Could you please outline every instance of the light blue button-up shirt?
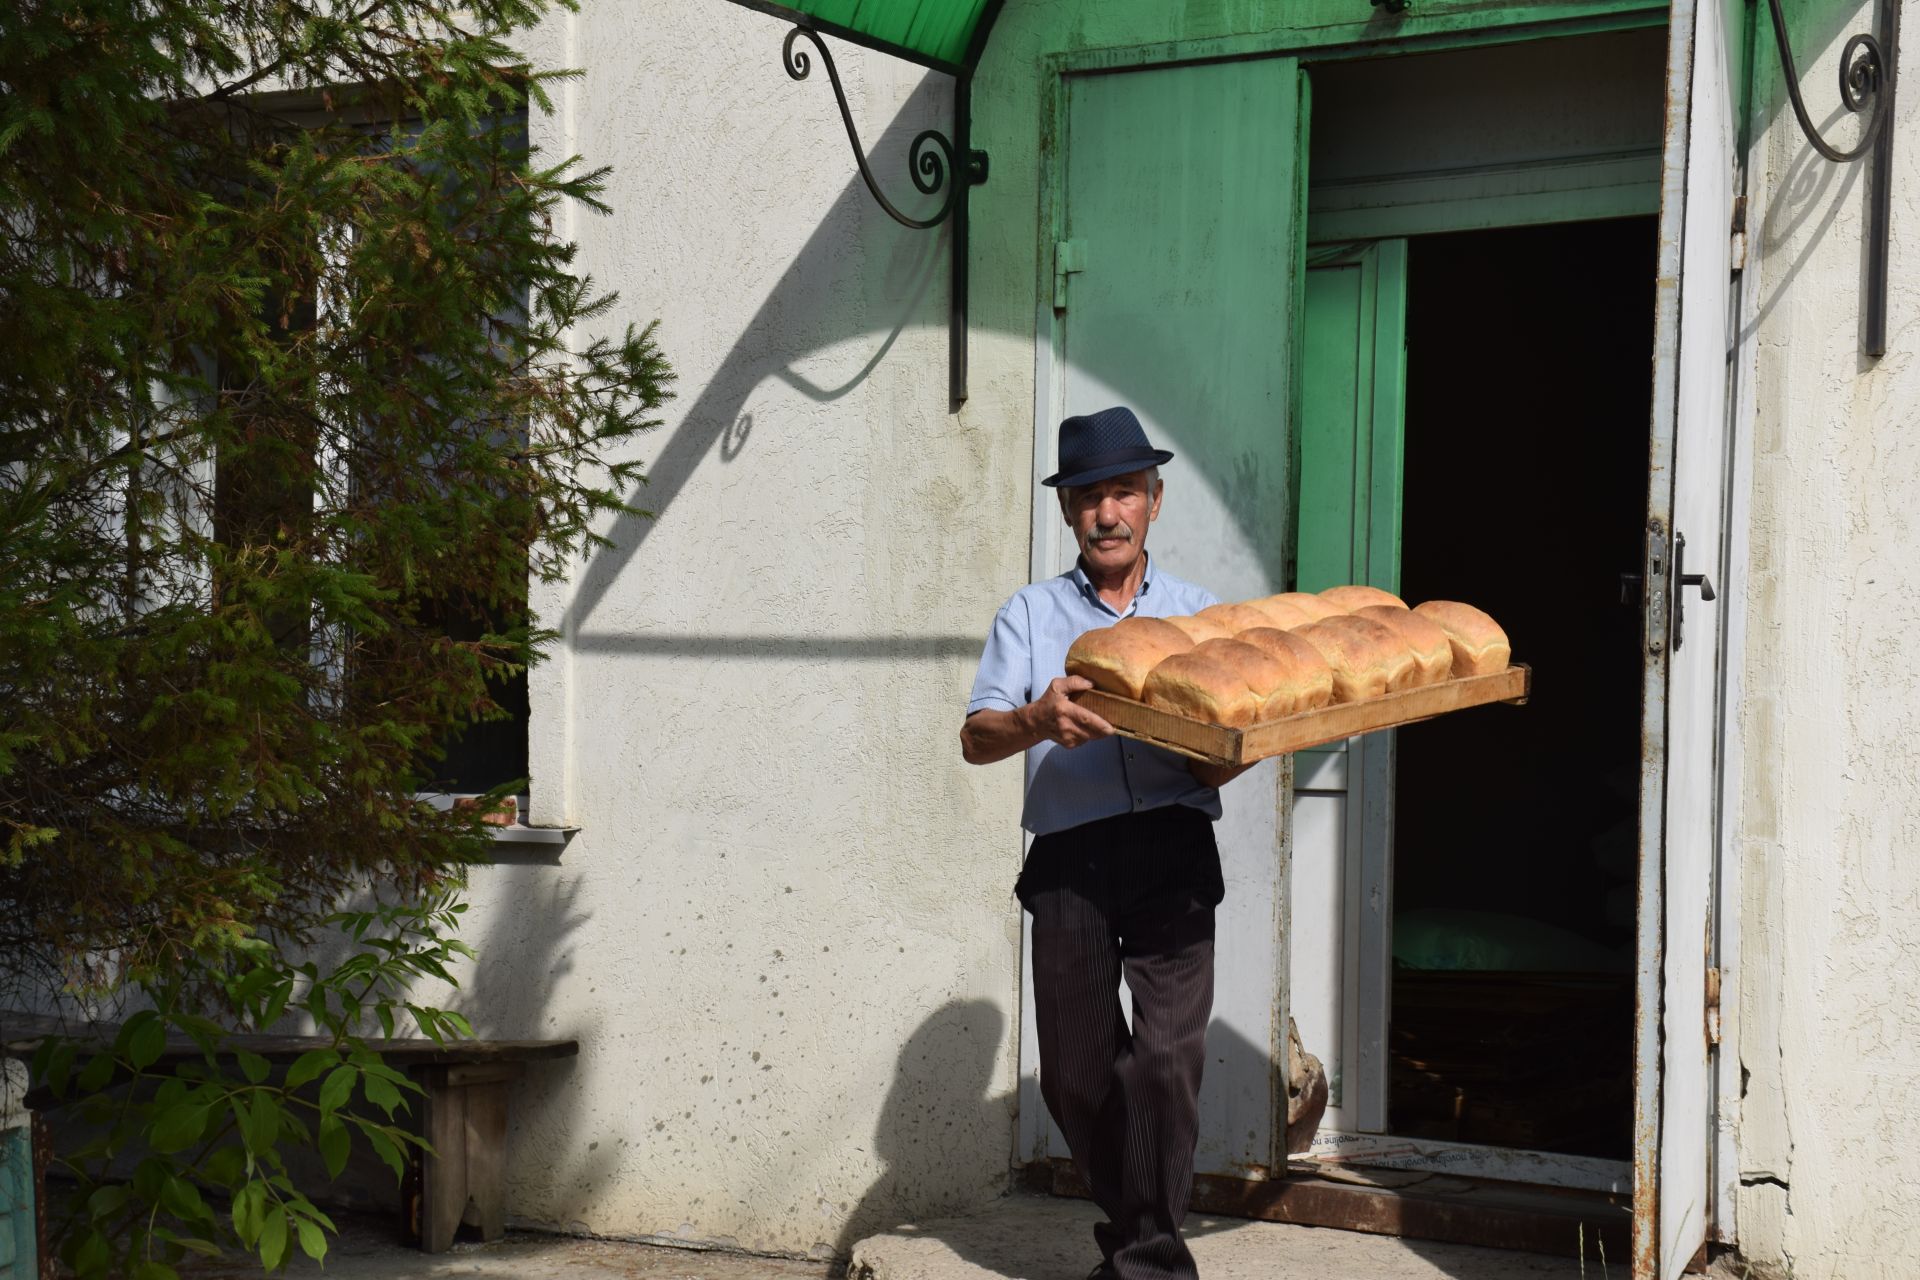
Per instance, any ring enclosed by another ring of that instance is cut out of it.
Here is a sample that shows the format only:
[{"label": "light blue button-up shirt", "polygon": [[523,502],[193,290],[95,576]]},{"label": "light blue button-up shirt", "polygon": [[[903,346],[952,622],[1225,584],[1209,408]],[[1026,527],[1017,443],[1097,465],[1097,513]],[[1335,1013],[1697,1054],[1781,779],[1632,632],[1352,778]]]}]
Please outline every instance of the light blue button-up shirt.
[{"label": "light blue button-up shirt", "polygon": [[[1063,674],[1067,650],[1080,635],[1128,616],[1164,617],[1189,615],[1218,602],[1211,592],[1155,569],[1149,556],[1142,585],[1124,614],[1107,605],[1078,564],[1069,573],[1022,588],[997,612],[968,703],[968,714],[983,710],[1014,711],[1030,702]],[[1195,781],[1183,756],[1117,735],[1069,749],[1045,740],[1025,752],[1026,787],[1022,826],[1039,836],[1122,813],[1184,803],[1217,820],[1222,812],[1218,792]]]}]

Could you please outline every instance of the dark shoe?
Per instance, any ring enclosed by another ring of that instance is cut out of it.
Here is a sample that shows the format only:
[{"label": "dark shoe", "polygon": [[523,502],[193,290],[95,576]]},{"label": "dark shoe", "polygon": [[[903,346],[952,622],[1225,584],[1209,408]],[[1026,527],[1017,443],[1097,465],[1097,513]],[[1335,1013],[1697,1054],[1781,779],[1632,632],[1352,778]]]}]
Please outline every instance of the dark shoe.
[{"label": "dark shoe", "polygon": [[1087,1280],[1118,1280],[1118,1273],[1110,1260],[1105,1260],[1096,1265],[1088,1275]]}]

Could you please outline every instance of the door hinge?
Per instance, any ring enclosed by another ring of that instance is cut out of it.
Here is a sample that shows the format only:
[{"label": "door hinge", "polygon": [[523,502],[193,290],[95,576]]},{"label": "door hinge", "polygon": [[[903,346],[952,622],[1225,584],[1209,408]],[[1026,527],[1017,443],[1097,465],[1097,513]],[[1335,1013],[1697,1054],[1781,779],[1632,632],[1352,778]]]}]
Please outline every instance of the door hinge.
[{"label": "door hinge", "polygon": [[1055,244],[1055,274],[1053,306],[1057,310],[1066,310],[1068,303],[1068,281],[1071,274],[1084,271],[1086,264],[1086,243],[1082,240],[1063,240]]},{"label": "door hinge", "polygon": [[1709,1047],[1719,1046],[1722,1036],[1721,1011],[1721,972],[1716,966],[1705,969],[1705,989],[1706,993],[1705,1012],[1706,1041]]}]

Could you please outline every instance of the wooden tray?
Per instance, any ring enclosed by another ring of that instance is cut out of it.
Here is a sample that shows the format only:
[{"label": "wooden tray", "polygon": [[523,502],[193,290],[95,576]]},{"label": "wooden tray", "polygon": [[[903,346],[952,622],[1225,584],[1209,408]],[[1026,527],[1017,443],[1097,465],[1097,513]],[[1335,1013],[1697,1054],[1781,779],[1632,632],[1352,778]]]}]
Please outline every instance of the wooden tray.
[{"label": "wooden tray", "polygon": [[1501,673],[1457,679],[1352,703],[1339,704],[1241,728],[1229,728],[1169,713],[1104,691],[1091,690],[1075,695],[1074,701],[1108,720],[1121,734],[1214,764],[1240,765],[1377,730],[1420,721],[1465,708],[1499,702],[1522,704],[1530,694],[1531,669],[1524,665],[1513,665]]}]

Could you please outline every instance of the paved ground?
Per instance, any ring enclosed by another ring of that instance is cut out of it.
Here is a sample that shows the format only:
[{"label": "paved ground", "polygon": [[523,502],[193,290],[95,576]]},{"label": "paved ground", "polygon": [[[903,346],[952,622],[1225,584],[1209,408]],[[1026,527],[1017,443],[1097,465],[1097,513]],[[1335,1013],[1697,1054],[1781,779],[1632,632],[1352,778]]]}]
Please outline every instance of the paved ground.
[{"label": "paved ground", "polygon": [[[282,1275],[315,1280],[435,1280],[458,1277],[482,1277],[491,1280],[827,1280],[831,1269],[826,1263],[768,1258],[736,1253],[585,1239],[517,1231],[492,1244],[458,1243],[448,1253],[430,1257],[398,1242],[391,1221],[375,1216],[336,1214],[343,1233],[333,1242],[323,1268],[297,1253]],[[189,1280],[260,1280],[258,1264],[250,1269],[235,1262],[210,1262],[182,1269]]]},{"label": "paved ground", "polygon": [[[376,1217],[343,1218],[343,1231],[323,1270],[300,1257],[283,1274],[325,1280],[434,1280],[444,1277],[486,1277],[495,1280],[827,1280],[832,1270],[822,1263],[515,1232],[492,1245],[462,1244],[447,1254],[429,1258],[396,1242],[390,1223]],[[1189,1222],[1188,1234],[1205,1280],[1452,1280],[1624,1280],[1626,1272],[1617,1258],[1603,1271],[1599,1259],[1579,1260],[1399,1240],[1340,1231],[1199,1217]],[[1017,1194],[977,1214],[898,1229],[857,1244],[850,1267],[855,1280],[1083,1280],[1095,1258],[1090,1233],[1094,1210],[1085,1202]],[[195,1280],[240,1280],[260,1274],[232,1264],[206,1264],[185,1273]]]}]

